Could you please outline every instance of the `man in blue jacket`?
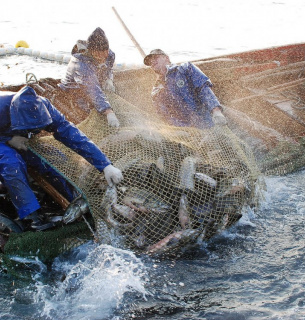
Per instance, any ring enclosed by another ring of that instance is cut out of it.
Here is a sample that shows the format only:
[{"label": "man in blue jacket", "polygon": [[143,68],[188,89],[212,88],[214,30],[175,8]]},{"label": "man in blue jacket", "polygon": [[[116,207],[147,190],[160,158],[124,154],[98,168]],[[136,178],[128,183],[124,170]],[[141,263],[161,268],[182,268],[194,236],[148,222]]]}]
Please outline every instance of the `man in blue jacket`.
[{"label": "man in blue jacket", "polygon": [[113,166],[105,154],[74,125],[66,120],[64,116],[52,105],[48,99],[38,96],[34,90],[30,87],[26,86],[18,92],[0,92],[0,178],[7,190],[21,220],[29,220],[33,229],[41,230],[45,229],[45,223],[42,219],[40,213],[40,205],[29,185],[27,177],[27,164],[34,164],[38,170],[47,166],[45,163],[40,163],[32,152],[27,149],[27,142],[31,135],[38,133],[42,130],[53,133],[54,138],[76,152],[84,158],[101,172],[104,172],[105,178],[110,186],[119,183],[123,178],[121,171]]},{"label": "man in blue jacket", "polygon": [[228,122],[222,113],[222,108],[217,98],[211,89],[212,84],[209,78],[198,68],[190,62],[179,65],[171,64],[169,56],[159,49],[154,49],[144,59],[144,64],[151,67],[158,76],[157,80],[152,90],[152,99],[155,106],[166,121],[170,124],[176,126],[190,126],[205,129],[213,127],[215,125],[224,125]]},{"label": "man in blue jacket", "polygon": [[119,127],[119,122],[108,101],[104,93],[104,90],[114,91],[113,78],[113,66],[115,58],[115,54],[109,48],[109,42],[103,30],[98,27],[92,33],[86,41],[79,40],[72,50],[73,55],[68,66],[65,78],[61,80],[59,87],[68,92],[72,92],[78,96],[77,100],[77,104],[88,113],[93,106],[97,111],[105,115],[110,126],[115,127]]}]

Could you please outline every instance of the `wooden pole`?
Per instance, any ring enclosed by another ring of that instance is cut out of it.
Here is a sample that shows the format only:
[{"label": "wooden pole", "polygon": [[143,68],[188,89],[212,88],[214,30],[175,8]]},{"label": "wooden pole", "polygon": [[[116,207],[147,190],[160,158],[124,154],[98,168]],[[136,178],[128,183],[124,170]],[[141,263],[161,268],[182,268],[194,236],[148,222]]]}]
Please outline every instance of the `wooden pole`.
[{"label": "wooden pole", "polygon": [[68,207],[69,203],[70,204],[68,200],[64,197],[49,183],[32,167],[28,167],[28,172],[31,177],[37,182],[42,189],[52,197],[64,210]]},{"label": "wooden pole", "polygon": [[145,53],[139,44],[133,36],[123,21],[118,13],[114,7],[112,7],[112,9],[121,23],[123,27],[133,42],[136,47],[139,51],[143,58],[147,55]]}]

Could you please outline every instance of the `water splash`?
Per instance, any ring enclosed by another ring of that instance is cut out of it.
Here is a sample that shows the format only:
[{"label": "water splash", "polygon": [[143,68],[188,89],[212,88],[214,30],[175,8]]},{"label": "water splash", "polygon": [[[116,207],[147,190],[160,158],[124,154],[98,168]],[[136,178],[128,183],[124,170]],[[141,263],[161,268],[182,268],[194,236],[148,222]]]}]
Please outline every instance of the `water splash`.
[{"label": "water splash", "polygon": [[43,310],[40,316],[49,319],[101,319],[110,316],[119,305],[126,294],[136,292],[141,294],[145,301],[147,293],[144,284],[144,280],[146,272],[143,263],[132,252],[114,248],[106,245],[95,246],[83,261],[82,259],[73,266],[69,266],[66,261],[63,266],[57,265],[55,268],[66,270],[70,269],[63,281],[51,286],[46,286],[42,284],[37,284],[37,289],[36,302],[44,302]]}]

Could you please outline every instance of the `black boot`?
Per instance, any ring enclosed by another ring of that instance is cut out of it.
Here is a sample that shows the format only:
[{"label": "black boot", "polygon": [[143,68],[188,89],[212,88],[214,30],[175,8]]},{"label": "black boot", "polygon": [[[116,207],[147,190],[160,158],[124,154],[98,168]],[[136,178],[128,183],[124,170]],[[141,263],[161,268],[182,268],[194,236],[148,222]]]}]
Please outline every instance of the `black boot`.
[{"label": "black boot", "polygon": [[47,221],[43,215],[43,214],[40,213],[40,210],[37,210],[32,213],[24,218],[23,221],[27,221],[30,222],[30,228],[36,231],[41,231],[49,229],[55,226],[55,225],[53,222]]}]

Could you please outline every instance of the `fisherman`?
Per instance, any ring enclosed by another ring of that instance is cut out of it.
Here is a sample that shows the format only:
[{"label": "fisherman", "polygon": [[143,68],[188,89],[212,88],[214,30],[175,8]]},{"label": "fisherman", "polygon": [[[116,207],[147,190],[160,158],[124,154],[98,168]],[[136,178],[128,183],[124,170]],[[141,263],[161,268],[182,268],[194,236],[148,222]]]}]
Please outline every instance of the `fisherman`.
[{"label": "fisherman", "polygon": [[88,113],[93,106],[99,113],[106,115],[109,126],[114,127],[119,127],[119,122],[108,101],[104,91],[115,91],[115,88],[113,84],[113,66],[115,58],[114,52],[109,49],[109,42],[103,30],[98,27],[91,34],[86,41],[82,40],[78,40],[72,51],[72,57],[69,63],[65,77],[61,81],[59,87],[68,93],[73,95],[77,95],[77,105]]},{"label": "fisherman", "polygon": [[[16,209],[20,220],[31,225],[31,229],[38,230],[43,230],[49,228],[50,224],[44,220],[41,210],[41,207],[30,186],[27,176],[27,165],[34,165],[38,171],[45,170],[51,175],[53,170],[46,170],[49,166],[36,156],[27,148],[27,144],[32,135],[38,133],[42,130],[53,133],[54,138],[73,150],[84,158],[101,172],[103,172],[106,180],[109,185],[118,184],[123,178],[121,171],[112,165],[110,161],[102,151],[86,136],[73,124],[66,120],[64,116],[51,104],[49,100],[36,94],[33,88],[27,86],[22,88],[19,92],[0,92],[0,179],[4,186],[8,191],[10,198]],[[58,183],[66,181],[58,176],[56,179]]]},{"label": "fisherman", "polygon": [[151,94],[153,102],[165,121],[174,126],[186,127],[190,126],[205,129],[213,127],[215,125],[226,125],[227,121],[222,112],[222,108],[217,98],[211,89],[212,84],[209,78],[197,67],[193,64],[189,62],[179,65],[171,63],[168,55],[158,48],[150,52],[144,59],[144,64],[151,67],[158,77]]}]

